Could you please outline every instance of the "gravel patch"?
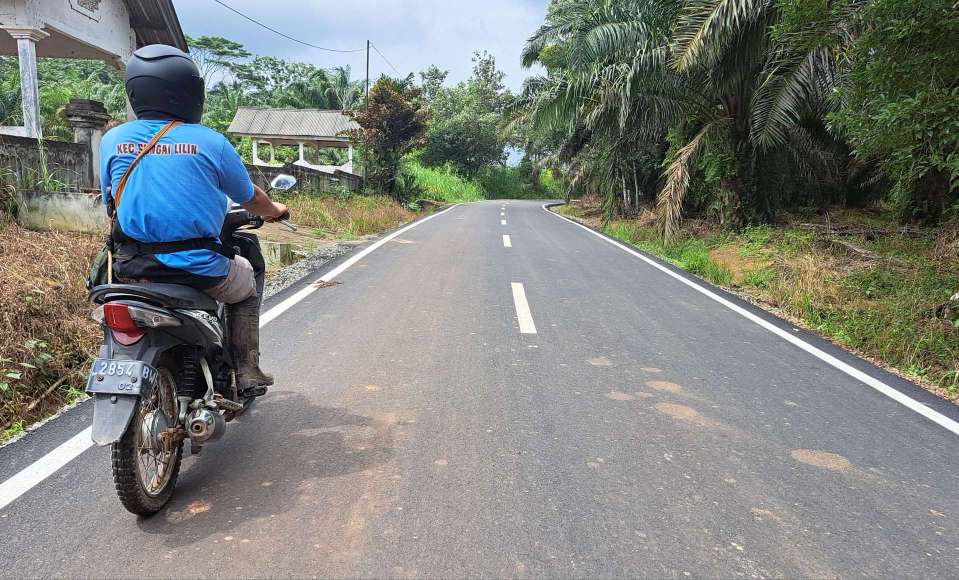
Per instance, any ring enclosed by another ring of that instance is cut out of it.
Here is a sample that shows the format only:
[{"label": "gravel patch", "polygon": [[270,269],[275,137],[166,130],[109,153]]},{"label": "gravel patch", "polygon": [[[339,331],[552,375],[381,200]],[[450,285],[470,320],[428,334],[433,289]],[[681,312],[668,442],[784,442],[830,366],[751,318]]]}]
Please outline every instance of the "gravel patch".
[{"label": "gravel patch", "polygon": [[365,240],[361,240],[354,242],[340,242],[302,254],[300,259],[296,262],[277,271],[267,274],[264,290],[264,298],[268,298],[292,285],[304,277],[309,275],[337,257],[346,253]]}]

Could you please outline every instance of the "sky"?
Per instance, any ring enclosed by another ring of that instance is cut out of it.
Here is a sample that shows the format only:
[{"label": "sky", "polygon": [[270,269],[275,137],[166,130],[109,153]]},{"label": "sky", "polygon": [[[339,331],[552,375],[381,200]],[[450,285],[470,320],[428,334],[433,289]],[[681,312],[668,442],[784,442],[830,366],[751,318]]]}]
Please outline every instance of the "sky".
[{"label": "sky", "polygon": [[[257,20],[288,35],[319,46],[341,49],[364,48],[368,38],[402,74],[398,75],[375,51],[371,51],[371,79],[385,73],[403,77],[410,72],[418,73],[432,64],[449,71],[448,83],[468,79],[472,66],[471,58],[474,50],[486,50],[494,56],[498,67],[506,73],[505,84],[518,93],[525,77],[535,73],[520,67],[522,45],[543,21],[549,0],[222,0],[227,4]],[[302,46],[262,28],[210,0],[173,0],[184,32],[191,36],[221,36],[240,42],[252,53],[308,62],[321,68],[350,64],[354,78],[362,78],[365,70],[365,52],[333,53]]]}]

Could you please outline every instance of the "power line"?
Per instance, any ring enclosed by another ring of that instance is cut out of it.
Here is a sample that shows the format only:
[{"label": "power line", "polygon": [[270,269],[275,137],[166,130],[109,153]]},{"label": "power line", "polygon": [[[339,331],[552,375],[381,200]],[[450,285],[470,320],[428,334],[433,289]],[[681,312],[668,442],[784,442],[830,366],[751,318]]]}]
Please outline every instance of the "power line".
[{"label": "power line", "polygon": [[398,75],[402,75],[399,71],[375,45],[371,44],[372,47],[394,71]]},{"label": "power line", "polygon": [[330,52],[343,53],[347,53],[364,52],[367,48],[351,49],[336,49],[319,46],[309,43],[293,37],[271,27],[239,11],[220,0],[213,0],[213,1],[234,13],[280,36],[297,43],[316,49]]}]

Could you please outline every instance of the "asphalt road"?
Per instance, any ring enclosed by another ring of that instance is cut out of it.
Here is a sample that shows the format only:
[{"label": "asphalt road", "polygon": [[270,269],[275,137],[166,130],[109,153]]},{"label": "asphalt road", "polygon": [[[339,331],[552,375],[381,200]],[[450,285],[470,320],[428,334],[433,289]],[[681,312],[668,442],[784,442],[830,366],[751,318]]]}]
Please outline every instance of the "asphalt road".
[{"label": "asphalt road", "polygon": [[[0,511],[0,576],[135,577],[302,577],[621,576],[954,577],[959,566],[959,470],[955,434],[660,270],[530,202],[489,202],[456,207],[396,237],[278,316],[263,329],[266,367],[277,375],[277,386],[201,455],[186,459],[174,499],[163,513],[141,520],[125,512],[114,495],[108,449],[91,448]],[[0,452],[0,482],[11,477],[87,426],[92,410],[85,404]],[[759,315],[929,408],[956,420],[955,408],[779,320]],[[530,315],[516,305],[514,284],[521,284]],[[298,291],[296,286],[266,305],[268,309]]]}]

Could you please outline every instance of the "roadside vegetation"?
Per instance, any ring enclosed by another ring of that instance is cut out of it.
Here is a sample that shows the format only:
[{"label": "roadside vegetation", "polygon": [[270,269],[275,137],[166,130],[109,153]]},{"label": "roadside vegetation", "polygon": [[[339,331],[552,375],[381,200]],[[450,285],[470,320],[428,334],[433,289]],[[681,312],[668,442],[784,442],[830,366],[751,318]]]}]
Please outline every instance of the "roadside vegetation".
[{"label": "roadside vegetation", "polygon": [[512,109],[513,123],[528,136],[531,151],[541,150],[567,168],[569,195],[598,194],[607,218],[635,215],[643,206],[654,205],[660,234],[666,239],[679,233],[684,216],[707,216],[733,229],[774,221],[781,211],[802,207],[868,207],[888,203],[899,222],[934,225],[955,215],[959,186],[959,20],[953,0],[844,0],[706,1],[559,0],[550,4],[544,24],[530,37],[523,54],[524,65],[539,65],[546,73],[527,80],[523,94]]},{"label": "roadside vegetation", "polygon": [[99,329],[91,318],[85,282],[93,256],[99,248],[100,238],[91,235],[31,231],[9,222],[0,222],[0,274],[5,282],[0,287],[0,300],[4,304],[0,318],[0,442],[19,433],[31,422],[82,396],[85,385],[85,367],[99,339]]},{"label": "roadside vegetation", "polygon": [[288,206],[298,227],[310,230],[315,235],[330,239],[349,240],[393,229],[415,218],[418,214],[412,209],[399,204],[393,199],[387,196],[343,195],[319,195],[301,192],[294,192],[289,194],[274,196]]}]

